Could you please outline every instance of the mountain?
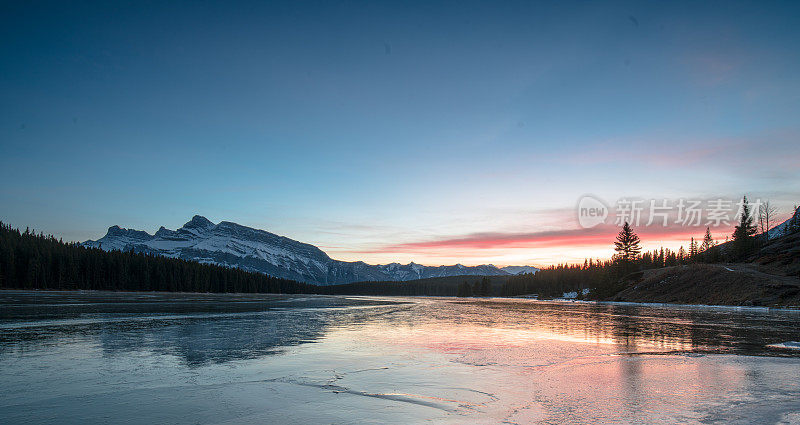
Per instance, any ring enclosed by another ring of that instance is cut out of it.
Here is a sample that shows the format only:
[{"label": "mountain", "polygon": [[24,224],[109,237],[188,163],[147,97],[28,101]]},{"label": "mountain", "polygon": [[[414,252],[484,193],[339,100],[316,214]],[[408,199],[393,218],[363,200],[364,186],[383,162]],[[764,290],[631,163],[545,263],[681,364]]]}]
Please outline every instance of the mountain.
[{"label": "mountain", "polygon": [[768,239],[772,239],[780,237],[790,233],[792,226],[800,225],[800,209],[797,209],[792,216],[782,223],[774,227],[767,232]]},{"label": "mountain", "polygon": [[500,269],[512,275],[516,275],[528,273],[536,273],[541,269],[531,266],[507,266]]},{"label": "mountain", "polygon": [[518,274],[522,270],[529,272],[537,269],[527,266],[512,266],[501,269],[493,265],[467,266],[459,264],[448,266],[425,266],[413,263],[405,264],[393,263],[382,265],[372,265],[361,262],[346,262],[332,259],[324,252],[315,246],[260,230],[225,221],[215,224],[204,217],[196,215],[182,227],[174,231],[162,227],[153,235],[143,231],[112,226],[105,236],[95,241],[85,241],[82,246],[107,250],[134,251],[261,272],[272,276],[321,285],[327,285],[367,281],[404,281],[428,278],[467,275],[496,276]]}]

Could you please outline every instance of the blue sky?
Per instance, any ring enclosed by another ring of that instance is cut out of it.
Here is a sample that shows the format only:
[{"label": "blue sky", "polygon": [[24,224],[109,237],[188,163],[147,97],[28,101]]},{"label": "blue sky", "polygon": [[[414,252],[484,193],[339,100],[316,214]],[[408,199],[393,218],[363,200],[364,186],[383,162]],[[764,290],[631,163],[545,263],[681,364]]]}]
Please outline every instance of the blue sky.
[{"label": "blue sky", "polygon": [[574,206],[581,195],[590,193],[611,201],[620,197],[738,197],[745,193],[774,201],[785,214],[800,198],[800,121],[800,6],[795,2],[164,2],[30,2],[4,3],[0,13],[0,220],[22,227],[29,226],[72,240],[97,239],[112,223],[154,232],[161,224],[176,229],[195,214],[257,227],[320,246],[335,258],[426,263],[546,263],[609,252],[611,245],[577,250],[535,246],[489,249],[485,246],[432,252],[416,244],[486,233],[522,234],[575,228]]}]

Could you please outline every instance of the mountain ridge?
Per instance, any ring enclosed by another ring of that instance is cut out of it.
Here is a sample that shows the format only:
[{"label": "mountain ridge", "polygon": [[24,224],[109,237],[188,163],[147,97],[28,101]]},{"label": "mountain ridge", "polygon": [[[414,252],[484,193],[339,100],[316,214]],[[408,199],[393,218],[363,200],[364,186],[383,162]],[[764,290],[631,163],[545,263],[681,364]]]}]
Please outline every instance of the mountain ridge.
[{"label": "mountain ridge", "polygon": [[109,227],[106,235],[98,240],[89,240],[80,244],[85,247],[102,249],[106,251],[133,251],[237,268],[264,273],[272,276],[321,285],[342,284],[363,281],[405,281],[436,277],[444,277],[464,275],[503,276],[525,273],[535,273],[538,269],[531,266],[510,266],[499,268],[493,265],[466,266],[459,264],[448,266],[425,266],[412,262],[408,264],[392,263],[380,265],[371,265],[361,261],[349,262],[332,259],[318,247],[265,231],[225,221],[215,224],[203,216],[197,215],[177,230],[171,230],[162,226],[152,235],[144,231],[125,228],[116,225]]}]

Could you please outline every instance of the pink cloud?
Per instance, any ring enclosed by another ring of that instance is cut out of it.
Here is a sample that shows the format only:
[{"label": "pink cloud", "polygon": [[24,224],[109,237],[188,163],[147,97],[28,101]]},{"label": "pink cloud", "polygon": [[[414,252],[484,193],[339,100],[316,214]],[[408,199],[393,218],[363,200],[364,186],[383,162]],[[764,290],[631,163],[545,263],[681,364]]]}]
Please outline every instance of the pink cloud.
[{"label": "pink cloud", "polygon": [[[459,251],[504,250],[526,248],[533,248],[554,247],[565,248],[581,246],[604,246],[612,244],[614,239],[619,231],[619,227],[606,225],[588,229],[570,229],[525,233],[480,233],[384,246],[368,252],[373,253],[406,252],[425,253],[440,251]],[[681,240],[688,241],[690,237],[701,238],[705,230],[705,226],[688,227],[673,224],[669,226],[654,226],[635,229],[642,240],[650,245],[662,242]],[[712,230],[718,239],[722,239],[730,233],[730,229],[726,227]]]}]

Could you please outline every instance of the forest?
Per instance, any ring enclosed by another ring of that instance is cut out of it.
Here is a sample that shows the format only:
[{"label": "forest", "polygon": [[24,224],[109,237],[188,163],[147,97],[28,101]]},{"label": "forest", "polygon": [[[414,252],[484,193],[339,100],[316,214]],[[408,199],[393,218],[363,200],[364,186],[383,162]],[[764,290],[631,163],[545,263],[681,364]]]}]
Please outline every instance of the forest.
[{"label": "forest", "polygon": [[85,248],[75,243],[66,243],[51,236],[36,233],[27,229],[23,232],[0,222],[0,288],[65,290],[159,291],[182,292],[202,292],[225,293],[232,292],[255,293],[315,293],[315,286],[237,269],[139,253],[114,251],[108,252],[97,249]]}]

